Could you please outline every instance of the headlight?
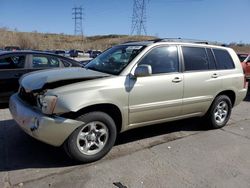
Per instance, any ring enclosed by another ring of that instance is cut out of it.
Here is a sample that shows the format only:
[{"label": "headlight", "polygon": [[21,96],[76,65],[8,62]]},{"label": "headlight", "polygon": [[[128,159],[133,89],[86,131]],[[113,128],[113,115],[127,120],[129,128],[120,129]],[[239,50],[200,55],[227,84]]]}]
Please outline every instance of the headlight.
[{"label": "headlight", "polygon": [[38,105],[41,109],[44,114],[52,114],[54,110],[56,104],[57,98],[57,96],[52,96],[38,95],[37,97]]}]

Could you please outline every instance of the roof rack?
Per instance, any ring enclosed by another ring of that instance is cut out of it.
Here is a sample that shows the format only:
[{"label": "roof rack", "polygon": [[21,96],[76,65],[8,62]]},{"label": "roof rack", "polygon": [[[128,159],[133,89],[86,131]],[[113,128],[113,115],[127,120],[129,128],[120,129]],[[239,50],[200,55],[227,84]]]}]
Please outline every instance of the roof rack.
[{"label": "roof rack", "polygon": [[150,43],[167,42],[175,42],[188,43],[203,44],[207,44],[221,46],[227,46],[222,44],[221,43],[209,41],[204,40],[192,39],[186,39],[182,38],[178,37],[180,38],[159,38],[143,41],[127,41],[123,43],[120,44],[123,44],[137,42],[146,42]]},{"label": "roof rack", "polygon": [[120,44],[124,44],[136,42],[143,42],[141,41],[137,41],[133,40],[135,41],[126,41]]},{"label": "roof rack", "polygon": [[157,38],[159,39],[149,40],[150,41],[151,41],[155,43],[160,42],[186,42],[190,43],[205,44],[209,44],[209,42],[207,41],[193,39],[189,39],[175,38]]}]

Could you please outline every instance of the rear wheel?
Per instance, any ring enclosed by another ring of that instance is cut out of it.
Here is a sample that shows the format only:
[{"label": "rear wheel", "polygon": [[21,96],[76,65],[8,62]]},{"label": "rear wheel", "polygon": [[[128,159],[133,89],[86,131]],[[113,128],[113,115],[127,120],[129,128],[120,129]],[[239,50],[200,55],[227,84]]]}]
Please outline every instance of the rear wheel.
[{"label": "rear wheel", "polygon": [[65,149],[67,154],[72,158],[78,161],[83,162],[92,162],[97,160],[105,156],[111,149],[115,142],[117,133],[115,124],[112,118],[108,114],[101,112],[91,112],[81,116],[77,118],[78,121],[82,121],[83,125],[77,128],[70,136],[65,143]]},{"label": "rear wheel", "polygon": [[210,127],[213,128],[221,128],[225,126],[229,119],[231,115],[232,105],[231,101],[229,97],[225,95],[221,95],[217,97],[216,97],[210,108],[205,117],[206,120],[208,120],[207,122]]}]

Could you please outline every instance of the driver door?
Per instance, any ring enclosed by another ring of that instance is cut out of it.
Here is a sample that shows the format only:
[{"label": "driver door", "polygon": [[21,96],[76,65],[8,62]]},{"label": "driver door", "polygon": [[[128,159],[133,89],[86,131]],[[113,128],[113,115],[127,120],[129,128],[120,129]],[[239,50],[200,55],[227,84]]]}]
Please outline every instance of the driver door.
[{"label": "driver door", "polygon": [[182,106],[183,90],[183,73],[180,72],[180,68],[177,47],[175,46],[162,46],[154,48],[147,53],[138,64],[137,66],[143,64],[150,65],[152,69],[152,74],[151,76],[132,78],[130,80],[129,107],[129,122],[130,126],[137,126],[155,123],[163,122],[169,119],[174,118],[181,115]]}]

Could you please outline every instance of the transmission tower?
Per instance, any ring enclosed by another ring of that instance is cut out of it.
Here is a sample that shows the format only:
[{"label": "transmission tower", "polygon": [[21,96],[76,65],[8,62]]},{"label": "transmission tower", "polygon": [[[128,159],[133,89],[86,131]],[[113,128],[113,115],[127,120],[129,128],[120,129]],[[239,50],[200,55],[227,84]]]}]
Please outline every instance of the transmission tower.
[{"label": "transmission tower", "polygon": [[146,1],[148,0],[134,0],[133,7],[132,24],[131,31],[131,35],[135,34],[138,35],[147,35],[146,26]]},{"label": "transmission tower", "polygon": [[83,38],[83,28],[82,24],[83,16],[83,9],[80,5],[80,7],[75,7],[71,10],[74,12],[72,12],[74,21],[74,34],[77,35],[81,35]]}]

